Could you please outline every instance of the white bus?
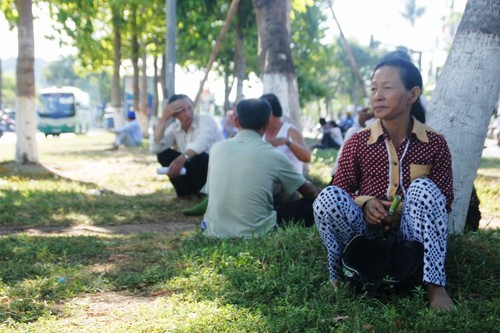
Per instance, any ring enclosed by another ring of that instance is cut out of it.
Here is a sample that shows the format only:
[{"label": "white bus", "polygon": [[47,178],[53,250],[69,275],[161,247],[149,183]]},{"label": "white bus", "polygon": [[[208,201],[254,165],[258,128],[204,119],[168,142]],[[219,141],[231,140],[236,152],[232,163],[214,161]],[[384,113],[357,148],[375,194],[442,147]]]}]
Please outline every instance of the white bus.
[{"label": "white bus", "polygon": [[92,119],[91,112],[89,104],[90,100],[89,94],[75,87],[64,86],[62,87],[54,87],[42,89],[39,93],[39,102],[37,111],[38,119],[38,130],[44,133],[46,136],[51,134],[57,136],[62,133],[87,133],[90,128]]}]

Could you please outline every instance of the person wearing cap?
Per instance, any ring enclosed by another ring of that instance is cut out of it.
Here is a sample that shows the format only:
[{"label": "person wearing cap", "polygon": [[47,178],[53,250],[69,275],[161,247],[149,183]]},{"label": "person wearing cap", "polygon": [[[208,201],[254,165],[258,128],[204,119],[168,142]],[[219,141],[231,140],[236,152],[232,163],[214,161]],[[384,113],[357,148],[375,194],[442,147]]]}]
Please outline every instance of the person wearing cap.
[{"label": "person wearing cap", "polygon": [[[202,222],[205,236],[219,238],[246,237],[257,237],[272,230],[278,225],[303,221],[306,226],[313,226],[312,203],[319,193],[315,186],[304,178],[302,174],[297,172],[286,156],[262,138],[268,127],[271,108],[270,103],[263,99],[247,99],[239,102],[236,109],[235,123],[239,130],[235,137],[214,144],[212,148],[208,171],[207,185],[208,195],[208,206]],[[275,183],[280,183],[285,192],[290,194],[297,191],[302,195],[302,199],[292,202],[285,206],[275,207],[273,196],[273,188]]]},{"label": "person wearing cap", "polygon": [[111,150],[115,150],[119,149],[119,146],[122,145],[128,147],[141,145],[142,141],[142,131],[138,122],[136,118],[135,112],[129,111],[127,114],[127,123],[123,127],[119,128],[114,131],[116,135],[115,140],[111,149]]},{"label": "person wearing cap", "polygon": [[[188,96],[182,94],[172,95],[164,107],[162,116],[154,130],[154,143],[151,151],[156,154],[159,163],[164,167],[170,167],[167,175],[175,189],[176,193],[179,197],[199,194],[206,182],[210,148],[214,143],[223,139],[222,134],[213,118],[207,114],[195,114],[193,102]],[[186,168],[186,175],[181,175],[181,168]]]}]

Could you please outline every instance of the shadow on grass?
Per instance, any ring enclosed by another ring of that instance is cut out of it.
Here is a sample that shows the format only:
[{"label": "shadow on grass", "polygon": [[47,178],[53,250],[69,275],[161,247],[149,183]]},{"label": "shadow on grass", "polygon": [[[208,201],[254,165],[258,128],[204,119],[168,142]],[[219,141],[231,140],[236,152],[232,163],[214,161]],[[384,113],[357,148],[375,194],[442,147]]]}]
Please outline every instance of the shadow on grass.
[{"label": "shadow on grass", "polygon": [[88,226],[98,225],[101,227],[130,224],[157,224],[184,221],[191,223],[199,218],[187,218],[181,214],[181,210],[193,204],[198,199],[179,200],[169,191],[155,191],[147,194],[127,195],[122,195],[103,188],[95,183],[72,180],[61,176],[50,171],[41,165],[18,165],[13,162],[0,163],[0,174],[2,178],[0,185],[0,226],[10,227],[12,232],[29,227],[33,228],[48,227],[58,228],[84,224]]},{"label": "shadow on grass", "polygon": [[[327,282],[326,252],[315,228],[290,227],[256,239],[241,239],[219,240],[206,238],[199,233],[180,234],[152,233],[115,237],[39,237],[17,236],[0,237],[0,257],[9,259],[0,268],[4,301],[0,306],[0,313],[17,321],[30,321],[49,314],[58,314],[55,304],[79,294],[103,291],[124,291],[135,294],[174,297],[178,300],[176,312],[192,311],[195,303],[204,314],[208,307],[244,310],[266,323],[266,330],[272,332],[301,332],[306,326],[309,332],[341,331],[345,332],[362,331],[363,326],[369,324],[373,332],[397,332],[402,330],[390,329],[398,321],[403,323],[405,331],[460,331],[464,326],[487,332],[496,327],[497,321],[493,315],[500,307],[499,281],[498,234],[489,231],[450,238],[450,248],[447,265],[450,292],[458,306],[457,311],[448,315],[426,311],[425,296],[421,289],[404,296],[389,296],[370,302],[362,295],[355,294],[344,285],[335,291]],[[188,319],[176,323],[177,328],[191,325],[194,331],[212,331],[216,325],[223,325],[226,319],[209,317],[207,327]]]},{"label": "shadow on grass", "polygon": [[148,147],[144,145],[137,147],[128,147],[126,148],[122,147],[117,150],[110,150],[110,145],[107,145],[102,148],[94,146],[91,148],[86,147],[85,149],[79,150],[74,147],[64,147],[60,149],[52,151],[46,151],[42,160],[52,158],[57,159],[90,160],[99,160],[109,158],[118,158],[126,156],[134,158],[135,161],[140,164],[150,164],[152,159],[156,158],[149,152]]}]

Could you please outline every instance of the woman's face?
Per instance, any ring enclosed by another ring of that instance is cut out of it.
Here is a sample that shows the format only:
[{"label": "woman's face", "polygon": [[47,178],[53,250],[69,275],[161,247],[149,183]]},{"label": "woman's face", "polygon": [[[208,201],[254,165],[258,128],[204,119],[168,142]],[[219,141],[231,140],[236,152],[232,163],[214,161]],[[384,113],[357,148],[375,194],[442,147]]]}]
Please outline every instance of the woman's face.
[{"label": "woman's face", "polygon": [[[391,120],[409,116],[412,104],[416,101],[420,93],[420,89],[416,87],[409,91],[407,91],[402,81],[401,81],[399,69],[391,66],[384,66],[377,69],[373,76],[371,87],[371,94],[370,98],[372,107],[375,117],[385,120]],[[416,89],[419,89],[415,99],[415,94],[417,93]]]}]

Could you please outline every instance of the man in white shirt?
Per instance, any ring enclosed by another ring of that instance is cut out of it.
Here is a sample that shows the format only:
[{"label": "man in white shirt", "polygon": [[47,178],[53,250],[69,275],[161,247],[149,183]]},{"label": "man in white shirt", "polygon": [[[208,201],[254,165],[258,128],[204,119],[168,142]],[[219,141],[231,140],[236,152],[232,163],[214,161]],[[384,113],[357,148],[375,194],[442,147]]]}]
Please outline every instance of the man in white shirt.
[{"label": "man in white shirt", "polygon": [[[164,107],[163,114],[154,130],[154,143],[151,151],[156,154],[160,164],[165,167],[169,167],[168,176],[174,187],[178,196],[184,196],[196,194],[202,189],[206,182],[208,166],[208,154],[213,144],[218,141],[223,139],[222,134],[213,118],[207,114],[194,114],[194,104],[187,95],[177,94],[172,96]],[[181,170],[184,166],[187,171],[185,175],[181,175]],[[172,119],[176,121],[170,123]]]}]

